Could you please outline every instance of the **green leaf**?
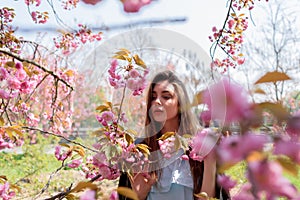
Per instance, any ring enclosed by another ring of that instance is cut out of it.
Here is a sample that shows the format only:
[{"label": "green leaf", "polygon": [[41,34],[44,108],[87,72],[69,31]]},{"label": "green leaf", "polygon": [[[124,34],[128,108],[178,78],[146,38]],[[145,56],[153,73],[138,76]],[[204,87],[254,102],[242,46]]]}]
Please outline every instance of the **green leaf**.
[{"label": "green leaf", "polygon": [[262,83],[275,82],[280,81],[291,80],[291,78],[286,74],[281,72],[275,71],[271,72],[268,72],[258,80],[254,83],[257,84]]},{"label": "green leaf", "polygon": [[139,200],[137,195],[136,192],[131,189],[127,187],[118,187],[117,190],[118,193],[130,199],[137,200]]}]

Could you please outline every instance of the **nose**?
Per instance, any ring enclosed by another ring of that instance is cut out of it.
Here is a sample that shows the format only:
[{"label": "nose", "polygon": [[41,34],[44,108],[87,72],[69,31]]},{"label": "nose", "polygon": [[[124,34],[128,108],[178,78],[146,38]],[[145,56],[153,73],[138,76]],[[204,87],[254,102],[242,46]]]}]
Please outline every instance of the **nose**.
[{"label": "nose", "polygon": [[154,99],[154,101],[153,101],[155,105],[161,105],[161,101],[160,98],[156,97],[158,98]]}]

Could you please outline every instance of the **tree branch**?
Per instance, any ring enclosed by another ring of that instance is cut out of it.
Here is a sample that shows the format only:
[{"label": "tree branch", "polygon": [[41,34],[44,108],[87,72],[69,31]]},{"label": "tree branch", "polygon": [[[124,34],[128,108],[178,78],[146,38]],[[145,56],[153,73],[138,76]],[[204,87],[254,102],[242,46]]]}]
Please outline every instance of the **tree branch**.
[{"label": "tree branch", "polygon": [[9,52],[1,48],[0,49],[0,53],[2,53],[14,58],[22,62],[26,62],[33,65],[37,67],[43,71],[49,74],[55,78],[56,79],[62,82],[63,83],[72,90],[73,90],[73,87],[68,83],[64,80],[59,77],[52,71],[47,69],[39,64],[31,60],[26,59],[22,58],[15,54],[11,52]]}]

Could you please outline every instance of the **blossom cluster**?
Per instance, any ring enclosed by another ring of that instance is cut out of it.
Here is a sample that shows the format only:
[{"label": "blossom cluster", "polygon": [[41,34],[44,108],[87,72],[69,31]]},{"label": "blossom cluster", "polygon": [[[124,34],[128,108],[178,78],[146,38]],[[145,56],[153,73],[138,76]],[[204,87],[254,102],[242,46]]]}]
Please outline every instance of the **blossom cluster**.
[{"label": "blossom cluster", "polygon": [[171,136],[166,139],[162,140],[158,140],[158,142],[159,146],[164,158],[170,158],[173,153],[176,152],[175,144],[175,140],[176,140],[175,136]]},{"label": "blossom cluster", "polygon": [[[115,89],[126,87],[132,91],[133,91],[132,95],[136,96],[141,95],[143,91],[146,87],[146,76],[148,75],[149,71],[144,63],[137,55],[138,54],[133,55],[127,50],[122,49],[124,50],[118,51],[114,57],[116,59],[112,60],[111,65],[108,71],[109,75],[108,79],[111,86]],[[123,60],[122,61],[126,63],[124,65],[121,61],[120,65],[119,63],[117,59]]]},{"label": "blossom cluster", "polygon": [[0,30],[2,42],[1,41],[0,47],[4,49],[8,49],[12,52],[14,52],[18,53],[20,48],[19,40],[14,36],[14,28],[12,27],[12,23],[14,18],[16,14],[15,15],[14,9],[6,7],[0,8],[1,30],[0,28]]},{"label": "blossom cluster", "polygon": [[220,30],[215,27],[212,28],[213,35],[209,36],[209,40],[214,43],[211,49],[211,56],[214,58],[215,50],[219,48],[226,53],[226,57],[222,59],[214,59],[212,67],[221,67],[225,73],[228,67],[236,67],[236,65],[241,65],[246,61],[241,52],[241,48],[243,43],[243,36],[248,27],[248,16],[244,14],[244,9],[251,10],[254,8],[254,1],[250,0],[243,1],[235,0],[231,0],[228,10],[229,10],[228,14],[223,27]]},{"label": "blossom cluster", "polygon": [[117,164],[111,164],[104,153],[100,152],[102,153],[98,153],[93,156],[91,156],[87,157],[86,162],[83,163],[81,169],[81,173],[88,179],[94,179],[95,177],[99,177],[95,180],[100,181],[105,179],[109,180],[113,180],[117,179],[120,175],[120,172],[118,167]]},{"label": "blossom cluster", "polygon": [[252,105],[249,101],[249,97],[247,91],[241,86],[228,79],[230,78],[223,77],[220,81],[212,85],[210,85],[208,89],[204,91],[203,100],[209,109],[208,114],[210,119],[214,119],[220,121],[221,125],[230,123],[236,121],[240,121],[243,119],[250,118],[252,113],[251,111]]},{"label": "blossom cluster", "polygon": [[16,194],[15,191],[10,188],[10,184],[6,181],[6,182],[3,183],[5,184],[1,184],[0,182],[0,198],[4,200],[9,200],[14,198]]},{"label": "blossom cluster", "polygon": [[[148,161],[147,156],[148,151],[147,147],[141,144],[134,144],[132,135],[133,133],[129,130],[125,130],[121,124],[125,124],[127,120],[124,113],[120,113],[119,109],[113,109],[112,104],[108,103],[104,105],[99,106],[100,115],[96,115],[97,119],[102,126],[102,129],[98,132],[100,132],[100,138],[99,142],[95,145],[100,152],[105,152],[105,154],[97,154],[93,157],[93,161],[97,160],[97,166],[104,167],[115,173],[110,174],[115,178],[117,178],[115,174],[117,170],[123,170],[125,171],[130,169],[131,172],[136,171],[141,171]],[[113,113],[118,110],[117,114]],[[97,158],[101,157],[101,159]]]},{"label": "blossom cluster", "polygon": [[61,49],[64,55],[68,55],[74,52],[81,44],[86,44],[84,43],[91,42],[100,41],[102,38],[102,34],[101,32],[97,33],[93,33],[88,27],[82,24],[78,24],[79,29],[74,32],[68,32],[63,34],[58,37],[53,39],[54,41],[55,46],[57,49]]},{"label": "blossom cluster", "polygon": [[215,149],[216,145],[219,140],[220,135],[211,129],[207,128],[206,128],[197,132],[193,138],[191,140],[189,145],[191,148],[191,152],[190,150],[189,156],[191,159],[196,160],[202,162],[209,153]]},{"label": "blossom cluster", "polygon": [[77,168],[81,166],[83,160],[84,152],[83,148],[82,148],[79,146],[72,146],[65,144],[63,145],[68,148],[64,149],[66,150],[62,150],[61,146],[57,146],[55,147],[55,151],[54,153],[57,160],[65,162],[69,159],[67,163],[65,164],[70,168]]},{"label": "blossom cluster", "polygon": [[40,24],[44,24],[48,21],[49,17],[48,12],[32,11],[31,14],[32,19],[35,23]]},{"label": "blossom cluster", "polygon": [[[3,56],[0,68],[0,83],[1,87],[0,92],[0,98],[2,99],[2,103],[0,107],[1,119],[1,146],[4,147],[10,148],[12,144],[17,145],[23,145],[22,141],[23,135],[21,126],[27,126],[36,127],[40,124],[53,130],[57,133],[61,134],[64,128],[70,127],[71,124],[70,117],[73,111],[64,109],[68,107],[66,105],[68,98],[64,101],[56,101],[55,95],[58,95],[59,100],[61,96],[68,96],[69,88],[64,84],[62,84],[55,89],[55,79],[50,76],[47,79],[47,74],[40,68],[30,65],[26,62],[15,62],[10,60]],[[56,76],[68,83],[73,83],[76,75],[73,70],[57,70],[57,74]],[[29,138],[36,133],[32,131],[28,131]],[[42,113],[35,112],[38,110],[43,110]],[[30,104],[29,102],[35,102],[34,104]]]},{"label": "blossom cluster", "polygon": [[3,89],[0,89],[0,98],[7,100],[14,98],[18,95],[21,94],[28,94],[32,91],[36,84],[36,80],[32,80],[28,75],[25,70],[22,63],[18,62],[17,63],[11,62],[6,62],[4,65],[0,66],[0,83]]}]

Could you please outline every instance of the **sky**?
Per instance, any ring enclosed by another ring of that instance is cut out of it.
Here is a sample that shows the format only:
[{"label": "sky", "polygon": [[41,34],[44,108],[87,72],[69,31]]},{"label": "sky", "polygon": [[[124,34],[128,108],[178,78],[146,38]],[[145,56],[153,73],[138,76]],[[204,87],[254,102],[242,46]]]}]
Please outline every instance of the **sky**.
[{"label": "sky", "polygon": [[[67,24],[74,27],[79,23],[86,24],[95,27],[103,25],[109,26],[113,25],[126,24],[143,20],[177,18],[186,18],[188,21],[177,23],[165,24],[157,25],[161,28],[165,28],[182,34],[190,38],[201,46],[208,52],[211,44],[207,37],[211,35],[213,26],[221,27],[222,26],[227,13],[227,0],[211,0],[207,1],[199,0],[155,0],[149,5],[143,7],[139,13],[126,13],[123,11],[122,4],[117,0],[104,0],[94,6],[85,4],[81,2],[79,3],[77,8],[67,11],[61,9],[59,0],[54,0],[55,7],[56,11],[63,21]],[[19,28],[16,33],[30,38],[36,35],[32,32],[22,32],[21,30],[33,28],[37,30],[45,25],[36,25],[31,21],[25,5],[23,1],[1,0],[0,6],[7,6],[15,8],[17,14],[14,25]],[[264,14],[258,10],[253,10],[252,15],[255,22]],[[50,16],[50,22],[45,26],[59,27],[53,16]],[[40,10],[49,10],[49,5],[43,0]],[[111,31],[104,34],[107,38],[123,30],[118,30],[117,32]],[[258,7],[266,3],[262,1],[257,4]],[[254,28],[254,25],[250,25],[249,29]]]},{"label": "sky", "polygon": [[[85,24],[91,27],[112,26],[132,23],[142,21],[163,19],[186,18],[186,22],[161,24],[155,26],[157,27],[173,31],[189,38],[201,47],[209,56],[209,50],[211,46],[208,36],[212,34],[212,27],[216,26],[218,28],[222,27],[227,13],[227,0],[154,0],[151,4],[144,7],[137,13],[124,13],[122,5],[119,0],[103,0],[94,6],[80,2],[77,8],[69,11],[61,9],[61,0],[52,0],[54,4],[55,10],[64,23],[74,28],[79,23]],[[0,7],[4,6],[13,7],[16,11],[17,15],[13,26],[18,27],[16,34],[25,37],[25,39],[32,39],[36,38],[36,33],[46,25],[35,25],[32,21],[23,0],[0,0]],[[252,20],[249,21],[249,26],[246,34],[251,39],[264,23],[267,17],[266,13],[262,8],[277,0],[268,1],[268,3],[264,0],[256,1],[255,0],[255,7],[251,12]],[[300,16],[300,4],[298,0],[284,1],[284,5],[291,5],[291,9]],[[130,30],[131,29],[123,29],[114,31],[104,31],[104,39],[108,39],[122,32]],[[61,28],[50,11],[50,20],[46,27]],[[42,0],[41,11],[50,10],[46,0]],[[47,35],[51,37],[57,32],[51,32]],[[35,29],[31,32],[23,32],[29,29]],[[299,21],[295,26],[300,27]],[[245,42],[248,42],[246,37]],[[146,25],[140,27],[147,27]]]}]

